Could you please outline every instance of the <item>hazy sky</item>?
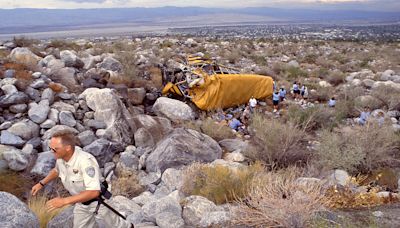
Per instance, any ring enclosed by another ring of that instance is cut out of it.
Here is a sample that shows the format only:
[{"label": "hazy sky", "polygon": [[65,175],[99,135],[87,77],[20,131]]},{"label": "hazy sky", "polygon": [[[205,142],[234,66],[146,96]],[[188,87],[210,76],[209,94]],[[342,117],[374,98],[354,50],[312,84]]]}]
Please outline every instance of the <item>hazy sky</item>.
[{"label": "hazy sky", "polygon": [[257,7],[264,6],[268,7],[291,8],[336,9],[350,9],[392,11],[400,11],[400,0],[300,0],[296,1],[290,0],[211,0],[202,0],[198,1],[190,0],[0,0],[0,8],[99,8],[130,7],[149,7],[172,6],[189,6],[212,7],[234,8],[243,7]]}]

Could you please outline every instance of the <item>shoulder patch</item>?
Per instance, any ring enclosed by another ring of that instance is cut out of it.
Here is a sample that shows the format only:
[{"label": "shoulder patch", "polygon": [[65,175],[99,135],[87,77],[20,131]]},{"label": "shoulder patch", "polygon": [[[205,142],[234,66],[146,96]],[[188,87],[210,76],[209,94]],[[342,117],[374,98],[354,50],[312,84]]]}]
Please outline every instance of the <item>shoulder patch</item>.
[{"label": "shoulder patch", "polygon": [[92,166],[88,167],[85,169],[85,171],[88,176],[93,178],[95,175],[95,168]]}]

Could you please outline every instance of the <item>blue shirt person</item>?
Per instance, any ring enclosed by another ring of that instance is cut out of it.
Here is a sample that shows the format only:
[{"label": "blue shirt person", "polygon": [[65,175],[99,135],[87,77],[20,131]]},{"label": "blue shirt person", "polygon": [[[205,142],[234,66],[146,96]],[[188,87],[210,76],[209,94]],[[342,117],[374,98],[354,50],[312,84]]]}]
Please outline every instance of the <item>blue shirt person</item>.
[{"label": "blue shirt person", "polygon": [[281,101],[283,101],[285,98],[287,92],[286,92],[285,88],[281,87],[283,88],[280,88],[279,95]]},{"label": "blue shirt person", "polygon": [[359,119],[359,121],[358,121],[360,125],[364,125],[367,121],[371,113],[370,112],[368,108],[367,110],[366,110],[362,112],[361,113]]},{"label": "blue shirt person", "polygon": [[238,130],[238,126],[239,128],[242,124],[238,119],[234,118],[229,122],[229,126],[231,129]]},{"label": "blue shirt person", "polygon": [[332,97],[328,102],[328,106],[331,107],[335,107],[336,103],[336,101],[334,97]]}]

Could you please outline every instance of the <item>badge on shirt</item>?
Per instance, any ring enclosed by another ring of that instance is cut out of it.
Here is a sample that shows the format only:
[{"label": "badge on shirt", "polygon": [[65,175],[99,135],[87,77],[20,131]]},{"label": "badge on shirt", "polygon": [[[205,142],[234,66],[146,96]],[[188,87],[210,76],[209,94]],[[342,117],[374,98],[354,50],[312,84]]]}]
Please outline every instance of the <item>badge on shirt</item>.
[{"label": "badge on shirt", "polygon": [[73,169],[73,172],[74,174],[78,174],[79,170],[77,169]]},{"label": "badge on shirt", "polygon": [[95,170],[93,166],[89,166],[91,167],[87,167],[85,170],[85,171],[88,176],[93,178],[95,175]]}]

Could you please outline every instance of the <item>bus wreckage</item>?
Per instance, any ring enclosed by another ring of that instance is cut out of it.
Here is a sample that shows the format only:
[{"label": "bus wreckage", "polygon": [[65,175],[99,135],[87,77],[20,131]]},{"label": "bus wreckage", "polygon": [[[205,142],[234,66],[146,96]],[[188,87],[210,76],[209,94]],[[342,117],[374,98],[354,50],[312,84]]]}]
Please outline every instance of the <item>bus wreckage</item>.
[{"label": "bus wreckage", "polygon": [[214,60],[200,56],[188,56],[180,66],[180,70],[172,73],[166,76],[164,71],[164,76],[168,82],[162,90],[163,95],[171,94],[190,99],[199,109],[208,111],[220,108],[224,109],[238,105],[245,104],[253,97],[257,99],[263,99],[272,96],[273,92],[273,79],[267,76],[252,74],[240,74],[238,70],[218,64]]}]

